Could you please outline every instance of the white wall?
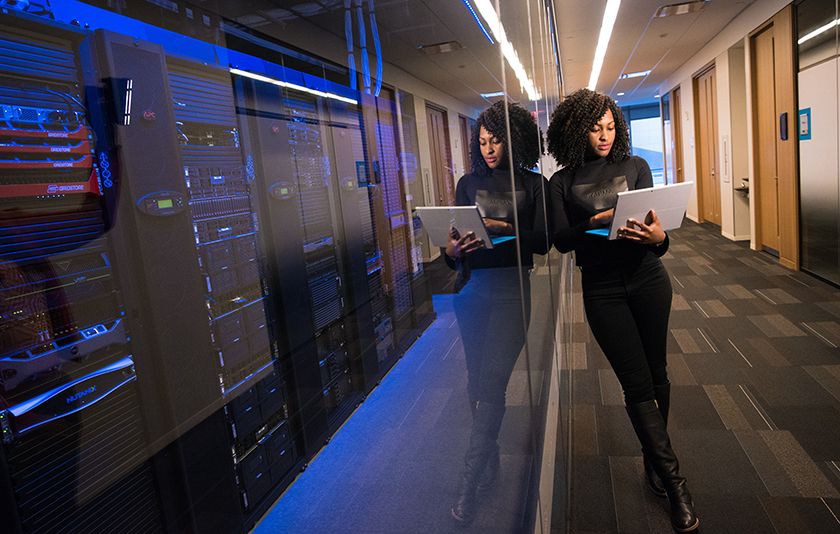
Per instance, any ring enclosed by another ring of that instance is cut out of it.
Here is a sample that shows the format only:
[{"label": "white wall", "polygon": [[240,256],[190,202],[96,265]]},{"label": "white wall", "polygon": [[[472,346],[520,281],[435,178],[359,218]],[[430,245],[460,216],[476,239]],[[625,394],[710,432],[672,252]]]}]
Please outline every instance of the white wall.
[{"label": "white wall", "polygon": [[[730,125],[731,129],[730,146],[732,178],[733,189],[740,186],[745,178],[749,186],[748,141],[747,97],[746,58],[743,42],[729,49],[728,53],[729,65],[729,73]],[[751,232],[750,215],[750,197],[739,192],[733,192],[733,229],[731,239],[738,240],[749,240]]]},{"label": "white wall", "polygon": [[[695,149],[693,75],[713,61],[726,68],[717,68],[719,108],[719,136],[728,135],[730,143],[737,130],[733,130],[731,109],[732,96],[731,83],[733,79],[730,63],[732,59],[728,49],[741,44],[748,34],[789,4],[791,0],[757,0],[748,7],[725,28],[660,86],[660,95],[677,87],[681,87],[681,108],[679,112],[682,128],[683,144],[683,173],[686,181],[696,182],[697,168]],[[722,234],[732,239],[745,239],[745,231],[753,236],[753,210],[750,206],[750,225],[744,228],[744,207],[735,196],[721,192],[722,204],[728,197],[728,205],[721,207],[728,215],[726,232],[722,226]],[[746,109],[748,174],[752,180],[751,127],[750,99],[746,99]],[[699,220],[696,193],[689,201],[687,216],[694,221]],[[744,80],[749,80],[749,65],[747,60],[744,69]],[[725,115],[721,110],[721,96],[726,99]],[[738,106],[736,116],[743,120],[741,113],[742,108]],[[731,180],[728,184],[721,181],[722,186],[732,186]],[[751,236],[751,246],[755,248],[754,240]],[[741,76],[735,76],[734,80],[739,80]],[[723,145],[719,137],[719,148]],[[721,81],[722,75],[727,80]]]}]

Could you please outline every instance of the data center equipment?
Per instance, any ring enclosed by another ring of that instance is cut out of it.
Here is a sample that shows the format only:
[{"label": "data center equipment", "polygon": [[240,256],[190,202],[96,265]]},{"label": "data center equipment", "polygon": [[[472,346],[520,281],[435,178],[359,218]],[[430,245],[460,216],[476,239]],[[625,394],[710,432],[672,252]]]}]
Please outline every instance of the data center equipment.
[{"label": "data center equipment", "polygon": [[81,66],[92,69],[94,61],[84,43],[90,35],[67,28],[46,27],[23,18],[0,29],[0,55],[16,58],[0,65],[0,430],[3,439],[0,448],[0,530],[10,533],[115,532],[128,520],[141,532],[162,532],[157,492],[146,454],[147,438],[140,413],[136,384],[137,375],[116,276],[113,242],[105,231],[110,228],[116,177],[108,164],[109,142],[103,129],[95,136],[91,118],[98,116],[100,102],[88,99]]},{"label": "data center equipment", "polygon": [[[433,313],[424,274],[412,262],[412,227],[404,191],[399,120],[395,94],[380,99],[282,66],[261,62],[275,75],[303,83],[287,87],[232,72],[230,67],[174,51],[153,40],[164,34],[150,30],[149,41],[108,29],[86,29],[21,12],[1,13],[0,54],[15,59],[0,66],[0,500],[0,531],[15,533],[79,532],[198,533],[242,534],[249,531],[429,323]],[[313,84],[329,87],[328,94],[305,90]],[[195,23],[180,17],[169,22],[186,28]],[[205,27],[183,35],[212,36]]]}]

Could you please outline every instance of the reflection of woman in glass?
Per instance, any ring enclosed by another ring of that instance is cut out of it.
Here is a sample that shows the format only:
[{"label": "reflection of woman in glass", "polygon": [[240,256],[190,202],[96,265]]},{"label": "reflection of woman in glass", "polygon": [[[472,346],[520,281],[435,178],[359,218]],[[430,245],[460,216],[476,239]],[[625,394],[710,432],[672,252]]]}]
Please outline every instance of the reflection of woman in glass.
[{"label": "reflection of woman in glass", "polygon": [[622,385],[627,412],[642,446],[647,481],[652,491],[670,500],[672,527],[679,532],[693,531],[699,524],[685,478],[681,476],[666,428],[670,398],[670,386],[666,370],[667,336],[672,294],[669,276],[659,258],[668,250],[668,239],[654,211],[649,212],[644,222],[631,220],[619,232],[619,239],[610,242],[606,237],[584,233],[610,224],[618,192],[653,187],[651,172],[644,159],[630,155],[629,131],[622,112],[608,96],[583,89],[572,94],[554,110],[548,132],[548,150],[564,168],[551,177],[550,190],[553,217],[552,242],[562,252],[576,251],[576,264],[581,268],[584,306],[591,330]]},{"label": "reflection of woman in glass", "polygon": [[[477,490],[489,488],[497,479],[500,466],[499,449],[497,439],[505,409],[505,392],[515,363],[524,345],[530,314],[530,292],[529,271],[533,264],[532,255],[547,253],[546,223],[543,198],[545,178],[527,169],[535,168],[539,159],[541,134],[531,114],[519,105],[509,104],[510,140],[507,134],[505,102],[498,102],[483,112],[477,120],[470,143],[473,172],[462,177],[456,186],[456,204],[461,205],[477,205],[490,235],[519,237],[495,244],[491,250],[471,232],[462,235],[454,228],[445,252],[448,265],[460,269],[457,285],[461,292],[455,298],[455,311],[465,351],[468,376],[468,399],[473,418],[473,424],[463,472],[452,514],[456,520],[467,523],[475,517]],[[518,267],[521,253],[522,272]],[[524,292],[520,287],[520,276],[523,282]],[[523,297],[525,314],[523,322]]]}]

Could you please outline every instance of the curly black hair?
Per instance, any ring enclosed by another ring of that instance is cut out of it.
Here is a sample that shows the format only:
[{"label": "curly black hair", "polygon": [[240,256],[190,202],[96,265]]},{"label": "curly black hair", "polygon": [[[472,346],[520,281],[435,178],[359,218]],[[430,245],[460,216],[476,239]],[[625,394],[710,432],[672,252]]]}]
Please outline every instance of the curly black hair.
[{"label": "curly black hair", "polygon": [[508,143],[505,119],[505,101],[500,101],[495,103],[481,114],[477,120],[472,132],[470,144],[470,154],[472,165],[472,172],[481,175],[490,175],[491,171],[481,153],[479,138],[482,126],[497,139],[503,143],[506,151],[503,161],[506,165],[509,157],[507,150],[512,154],[514,169],[528,170],[536,166],[542,152],[542,133],[531,114],[524,108],[517,104],[508,104],[508,111],[510,118],[511,141]]},{"label": "curly black hair", "polygon": [[609,96],[586,89],[581,89],[571,94],[558,105],[552,113],[547,133],[547,150],[561,166],[576,169],[583,164],[588,144],[588,133],[608,110],[612,111],[615,123],[615,139],[606,160],[611,163],[621,160],[631,155],[631,148],[628,125],[621,110]]}]

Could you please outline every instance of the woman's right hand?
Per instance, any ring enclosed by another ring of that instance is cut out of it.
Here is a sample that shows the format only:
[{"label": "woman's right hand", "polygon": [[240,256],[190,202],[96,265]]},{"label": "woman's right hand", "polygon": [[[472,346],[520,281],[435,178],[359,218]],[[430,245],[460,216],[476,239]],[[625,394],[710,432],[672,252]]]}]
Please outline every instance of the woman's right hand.
[{"label": "woman's right hand", "polygon": [[593,216],[589,220],[589,230],[606,227],[610,225],[614,214],[614,208],[606,211],[599,213]]},{"label": "woman's right hand", "polygon": [[485,248],[484,240],[476,238],[474,232],[469,232],[465,235],[461,236],[457,229],[451,226],[450,231],[449,241],[446,249],[446,253],[450,258],[454,259],[472,252],[475,250]]}]

